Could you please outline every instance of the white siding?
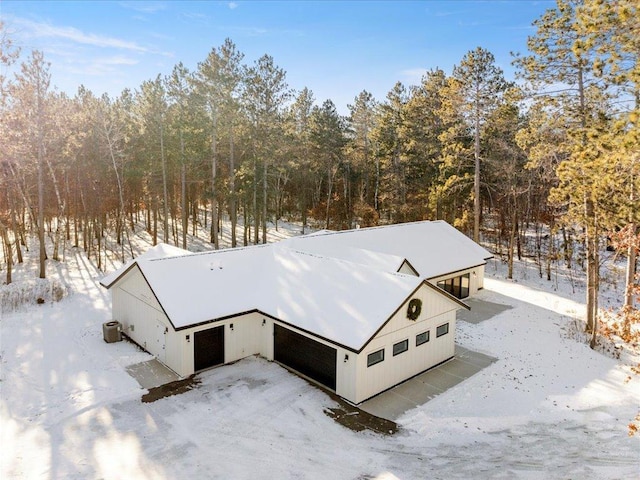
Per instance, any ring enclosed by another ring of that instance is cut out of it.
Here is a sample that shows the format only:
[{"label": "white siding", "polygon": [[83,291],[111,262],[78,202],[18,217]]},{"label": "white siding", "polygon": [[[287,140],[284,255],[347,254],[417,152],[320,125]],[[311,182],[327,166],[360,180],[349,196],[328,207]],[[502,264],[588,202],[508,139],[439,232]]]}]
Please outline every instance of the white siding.
[{"label": "white siding", "polygon": [[[225,354],[224,363],[230,363],[252,355],[266,356],[268,350],[266,340],[272,331],[267,318],[263,327],[262,322],[263,316],[256,313],[250,313],[218,321],[175,332],[181,351],[181,368],[178,372],[182,377],[194,374],[194,333],[201,331],[222,326],[224,327]],[[230,328],[233,323],[233,330]]]},{"label": "white siding", "polygon": [[337,352],[336,393],[340,396],[350,401],[355,402],[356,392],[357,360],[359,356],[355,353],[338,347]]},{"label": "white siding", "polygon": [[267,325],[262,326],[262,321],[263,317],[256,313],[255,313],[232,318],[224,322],[228,325],[233,324],[233,331],[228,326],[225,330],[225,363],[233,362],[251,355],[264,355],[265,349],[264,341],[266,337],[265,333],[268,329]]},{"label": "white siding", "polygon": [[[421,298],[422,308],[420,316],[415,322],[407,318],[406,311],[409,301],[405,303],[385,326],[357,357],[357,380],[355,396],[347,399],[359,403],[419,373],[452,357],[455,349],[455,324],[457,304],[424,285],[416,293],[412,298]],[[381,349],[385,350],[384,361],[367,368],[367,358],[369,354]],[[408,350],[394,357],[392,345],[408,339]],[[430,342],[416,347],[416,335],[426,331],[430,331]],[[436,339],[436,327],[449,322],[449,333]]]},{"label": "white siding", "polygon": [[[254,354],[272,358],[272,340],[273,324],[268,318],[262,326],[263,316],[253,313],[231,318],[224,321],[207,324],[176,332],[171,325],[141,273],[135,267],[112,287],[113,318],[121,322],[126,335],[181,376],[185,377],[194,373],[194,333],[203,330],[223,325],[225,329],[225,363],[229,363]],[[230,324],[234,324],[234,330],[230,329]]]},{"label": "white siding", "polygon": [[[477,293],[478,290],[484,288],[483,284],[485,272],[485,265],[474,268],[471,275],[471,287],[473,290],[473,294]],[[474,273],[472,273],[475,272],[475,276]]]},{"label": "white siding", "polygon": [[147,351],[172,368],[179,355],[178,348],[169,340],[170,334],[174,330],[139,270],[134,267],[112,289],[113,319],[122,322],[123,332]]},{"label": "white siding", "polygon": [[398,271],[400,273],[406,274],[414,276],[418,276],[415,271],[406,260],[405,260]]}]

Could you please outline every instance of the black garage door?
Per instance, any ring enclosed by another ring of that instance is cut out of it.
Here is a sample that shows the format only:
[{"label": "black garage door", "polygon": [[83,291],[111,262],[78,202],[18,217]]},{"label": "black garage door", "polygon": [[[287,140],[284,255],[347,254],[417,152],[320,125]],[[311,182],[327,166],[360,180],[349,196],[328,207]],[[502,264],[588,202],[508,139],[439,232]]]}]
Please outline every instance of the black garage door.
[{"label": "black garage door", "polygon": [[224,363],[224,326],[212,328],[194,333],[194,367],[195,371],[201,370],[210,367]]},{"label": "black garage door", "polygon": [[305,336],[299,334],[278,325],[274,325],[274,359],[315,380],[333,390],[336,388],[336,365],[337,353],[336,349],[325,345]]}]

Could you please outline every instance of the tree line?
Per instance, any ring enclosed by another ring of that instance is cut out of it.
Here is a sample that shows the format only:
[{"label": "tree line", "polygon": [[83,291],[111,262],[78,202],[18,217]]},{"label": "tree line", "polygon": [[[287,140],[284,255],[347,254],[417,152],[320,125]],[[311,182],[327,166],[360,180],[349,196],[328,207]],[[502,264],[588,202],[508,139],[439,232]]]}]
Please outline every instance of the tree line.
[{"label": "tree line", "polygon": [[[229,38],[191,70],[179,62],[168,76],[159,75],[115,97],[97,95],[81,86],[72,98],[50,85],[49,65],[41,52],[33,51],[12,77],[0,76],[0,223],[6,283],[10,283],[13,262],[21,262],[27,235],[37,233],[40,251],[40,278],[46,275],[46,258],[59,259],[61,243],[82,247],[102,269],[106,234],[115,236],[123,261],[131,247],[128,237],[142,224],[157,242],[162,240],[188,249],[188,233],[205,224],[212,247],[219,248],[222,219],[230,219],[231,246],[265,243],[267,223],[287,219],[332,229],[442,218],[506,257],[511,277],[514,256],[531,255],[550,280],[552,261],[586,263],[588,328],[595,332],[602,240],[615,235],[626,250],[628,293],[635,279],[640,176],[640,66],[640,15],[635,0],[560,0],[534,23],[525,54],[514,54],[517,82],[508,82],[489,51],[481,47],[468,52],[451,71],[429,70],[417,86],[396,85],[380,101],[364,90],[354,98],[347,116],[340,115],[330,98],[319,103],[310,89],[294,90],[287,82],[286,73],[268,53],[250,64]],[[0,26],[0,61],[4,70],[21,59],[5,26]],[[49,253],[46,249],[45,235],[53,240]],[[573,252],[574,244],[583,245],[583,252]],[[625,302],[632,305],[631,292]]]}]

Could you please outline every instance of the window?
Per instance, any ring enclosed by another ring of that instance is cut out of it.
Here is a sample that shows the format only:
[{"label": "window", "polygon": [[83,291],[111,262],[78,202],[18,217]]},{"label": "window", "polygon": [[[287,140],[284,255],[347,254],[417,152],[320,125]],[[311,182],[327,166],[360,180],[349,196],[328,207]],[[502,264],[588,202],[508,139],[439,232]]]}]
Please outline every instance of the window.
[{"label": "window", "polygon": [[416,336],[416,346],[422,345],[423,344],[429,342],[430,337],[430,333],[431,332],[428,331],[421,333]]},{"label": "window", "polygon": [[393,345],[393,356],[399,355],[400,354],[408,350],[408,339],[405,340],[397,343]]},{"label": "window", "polygon": [[437,337],[440,337],[444,335],[448,334],[449,330],[449,323],[447,323],[437,327],[436,334]]},{"label": "window", "polygon": [[469,296],[469,292],[470,274],[468,273],[466,274],[437,282],[437,286],[441,288],[456,297],[460,299],[465,298]]},{"label": "window", "polygon": [[367,367],[369,367],[376,364],[381,362],[384,361],[384,349],[382,349],[367,355]]}]

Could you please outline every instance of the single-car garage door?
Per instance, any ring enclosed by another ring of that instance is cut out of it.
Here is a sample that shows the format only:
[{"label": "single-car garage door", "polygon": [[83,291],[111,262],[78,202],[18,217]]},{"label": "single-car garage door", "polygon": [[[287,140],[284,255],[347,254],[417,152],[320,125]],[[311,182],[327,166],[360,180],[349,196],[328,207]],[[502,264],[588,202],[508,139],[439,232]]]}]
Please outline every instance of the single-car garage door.
[{"label": "single-car garage door", "polygon": [[194,369],[197,371],[224,363],[224,326],[212,328],[194,333]]},{"label": "single-car garage door", "polygon": [[336,349],[294,332],[278,325],[274,325],[274,359],[315,380],[333,390],[336,388],[336,365],[337,353]]}]

